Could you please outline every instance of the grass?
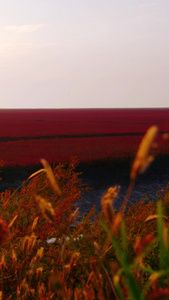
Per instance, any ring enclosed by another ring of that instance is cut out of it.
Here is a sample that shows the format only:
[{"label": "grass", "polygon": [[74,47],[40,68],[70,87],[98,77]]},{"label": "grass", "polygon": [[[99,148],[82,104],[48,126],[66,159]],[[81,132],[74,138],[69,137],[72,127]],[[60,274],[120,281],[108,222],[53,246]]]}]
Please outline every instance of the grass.
[{"label": "grass", "polygon": [[[134,186],[137,176],[147,168],[154,157],[152,147],[158,132],[157,126],[152,126],[146,133],[139,147],[131,169],[130,177],[131,181],[120,211],[116,212],[113,206],[114,201],[119,192],[119,186],[110,187],[101,200],[102,212],[96,216],[94,206],[87,216],[83,216],[82,221],[77,224],[78,210],[75,203],[81,198],[82,191],[88,188],[83,186],[76,171],[78,161],[72,157],[69,163],[61,163],[52,167],[45,160],[41,160],[43,168],[30,176],[20,189],[13,192],[6,191],[0,195],[0,242],[1,246],[0,253],[0,299],[66,299],[70,300],[115,299],[147,300],[156,299],[169,299],[169,293],[169,185],[165,191],[159,193],[159,200],[155,203],[150,201],[146,204],[140,202],[131,206],[127,212],[126,207]],[[46,242],[55,236],[53,243]]]}]

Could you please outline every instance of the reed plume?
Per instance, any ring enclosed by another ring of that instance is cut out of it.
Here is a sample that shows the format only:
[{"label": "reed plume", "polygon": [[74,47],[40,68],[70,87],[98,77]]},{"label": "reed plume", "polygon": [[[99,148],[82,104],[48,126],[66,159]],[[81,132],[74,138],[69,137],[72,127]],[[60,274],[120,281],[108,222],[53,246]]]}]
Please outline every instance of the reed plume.
[{"label": "reed plume", "polygon": [[101,203],[102,209],[109,223],[112,224],[113,220],[114,211],[113,210],[113,204],[115,199],[118,195],[120,188],[120,186],[113,186],[115,187],[110,187],[101,200]]},{"label": "reed plume", "polygon": [[130,175],[131,180],[134,180],[137,176],[137,175],[145,172],[154,159],[154,155],[151,155],[150,152],[152,148],[154,141],[158,133],[158,127],[154,125],[149,128],[145,134],[140,144],[134,161],[132,167]]},{"label": "reed plume", "polygon": [[41,212],[44,218],[46,218],[51,224],[54,220],[54,210],[51,203],[49,202],[45,199],[39,195],[35,195],[35,201]]},{"label": "reed plume", "polygon": [[45,159],[42,159],[40,160],[46,172],[47,177],[53,189],[58,195],[59,196],[61,196],[61,191],[57,182],[56,181],[55,177],[53,173],[52,169],[49,164]]}]

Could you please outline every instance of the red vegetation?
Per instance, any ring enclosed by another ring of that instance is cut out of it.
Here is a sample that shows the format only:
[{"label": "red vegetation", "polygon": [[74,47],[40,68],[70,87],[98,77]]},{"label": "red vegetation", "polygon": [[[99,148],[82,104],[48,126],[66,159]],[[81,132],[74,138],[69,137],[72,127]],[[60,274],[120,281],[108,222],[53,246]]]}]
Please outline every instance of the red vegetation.
[{"label": "red vegetation", "polygon": [[[45,157],[49,162],[68,161],[72,155],[78,156],[81,161],[98,159],[126,157],[133,156],[142,137],[142,136],[149,126],[155,124],[159,126],[160,134],[160,140],[163,132],[169,132],[169,109],[153,110],[154,109],[139,110],[121,110],[103,109],[97,110],[92,110],[0,110],[0,157],[4,162],[5,165],[26,165],[38,163],[40,158]],[[160,153],[168,154],[168,140],[160,147]]]}]

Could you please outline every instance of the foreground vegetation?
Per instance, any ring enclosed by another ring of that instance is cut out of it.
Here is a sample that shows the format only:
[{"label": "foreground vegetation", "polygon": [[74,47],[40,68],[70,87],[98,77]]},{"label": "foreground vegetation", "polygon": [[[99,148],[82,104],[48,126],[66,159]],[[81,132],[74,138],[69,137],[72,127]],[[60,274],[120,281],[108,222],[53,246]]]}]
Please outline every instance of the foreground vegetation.
[{"label": "foreground vegetation", "polygon": [[6,191],[0,195],[0,212],[1,216],[0,223],[0,299],[74,299],[78,300],[107,299],[169,299],[169,187],[158,193],[159,202],[155,203],[151,201],[147,204],[140,202],[130,207],[126,212],[126,208],[137,176],[146,169],[153,160],[152,147],[158,131],[157,126],[152,126],[145,135],[140,145],[130,173],[130,183],[120,211],[116,212],[113,207],[113,201],[117,197],[120,186],[110,187],[101,200],[102,212],[97,216],[93,207],[88,215],[83,217],[81,222],[77,222],[78,214],[76,203],[80,198],[82,192],[87,188],[82,185],[76,170],[77,160],[73,159],[68,163],[63,163],[53,166],[53,171],[47,162],[43,159],[41,161],[43,168],[30,176],[20,189],[13,192]]}]

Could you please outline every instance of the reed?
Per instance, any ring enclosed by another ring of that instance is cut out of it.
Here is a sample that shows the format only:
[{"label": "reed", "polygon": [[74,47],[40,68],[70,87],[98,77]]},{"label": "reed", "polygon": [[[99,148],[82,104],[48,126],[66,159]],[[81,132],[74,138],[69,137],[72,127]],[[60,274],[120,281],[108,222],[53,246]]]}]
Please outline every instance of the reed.
[{"label": "reed", "polygon": [[0,208],[1,217],[0,222],[0,299],[61,299],[65,300],[124,299],[138,300],[169,299],[169,191],[169,187],[159,194],[159,200],[156,204],[150,201],[146,204],[142,202],[132,206],[126,211],[127,204],[133,189],[137,176],[147,168],[154,159],[154,154],[151,153],[158,130],[157,126],[152,126],[147,131],[141,142],[131,169],[130,177],[131,181],[120,211],[116,212],[113,205],[115,199],[118,195],[120,186],[110,187],[101,200],[102,212],[96,216],[94,208],[75,225],[79,213],[75,203],[81,196],[82,191],[86,189],[82,184],[76,171],[78,161],[73,157],[69,163],[59,164],[52,168],[43,158],[41,161],[43,168],[29,176],[28,181],[24,183],[21,189],[17,189],[14,193],[7,191],[1,194],[0,199],[1,203]]}]

